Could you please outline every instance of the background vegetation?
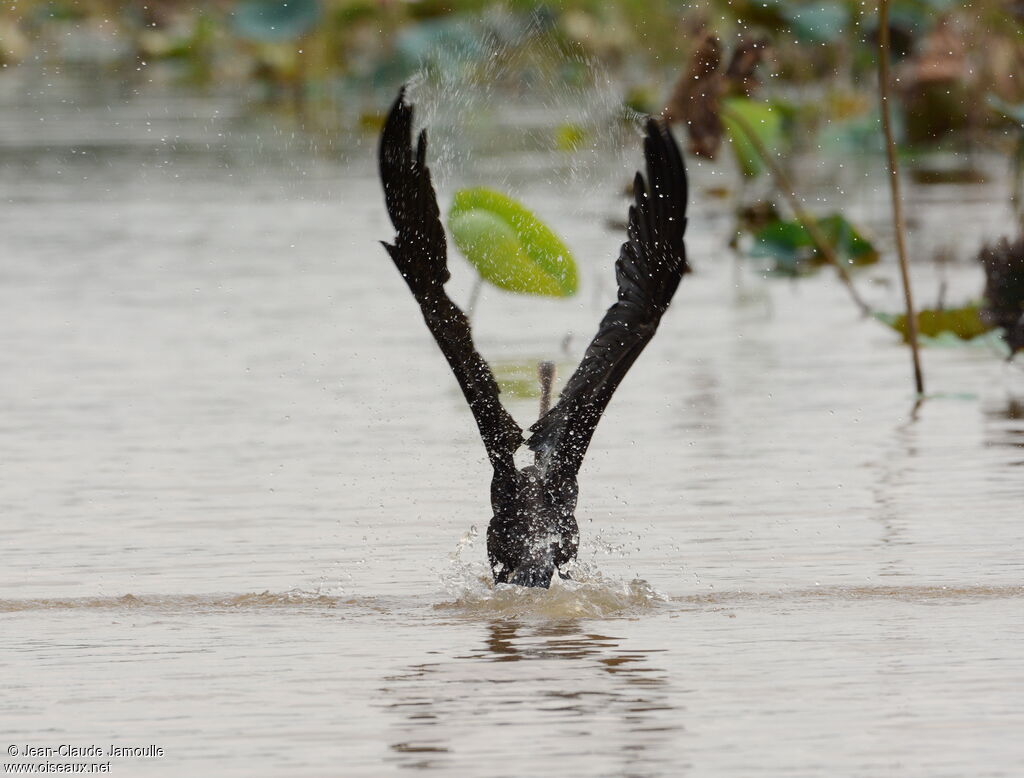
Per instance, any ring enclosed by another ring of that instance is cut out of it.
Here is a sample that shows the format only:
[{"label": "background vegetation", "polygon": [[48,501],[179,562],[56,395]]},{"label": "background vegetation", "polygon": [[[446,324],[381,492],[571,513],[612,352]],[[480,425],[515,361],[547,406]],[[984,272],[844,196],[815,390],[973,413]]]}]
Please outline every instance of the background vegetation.
[{"label": "background vegetation", "polygon": [[[48,77],[71,73],[133,93],[155,85],[190,91],[241,94],[270,109],[294,114],[306,132],[375,133],[399,84],[416,75],[443,85],[485,85],[489,94],[528,94],[540,83],[609,97],[621,119],[662,112],[688,133],[691,154],[715,159],[726,138],[741,179],[767,182],[735,199],[734,247],[780,276],[797,277],[833,265],[863,313],[872,312],[854,284],[856,268],[877,262],[880,250],[844,212],[811,213],[798,167],[788,163],[802,152],[824,153],[838,166],[852,155],[880,152],[884,147],[879,108],[879,5],[845,0],[566,0],[558,3],[533,0],[153,0],[13,0],[0,9],[0,75],[24,68]],[[894,119],[900,159],[912,162],[908,174],[918,183],[969,183],[985,176],[971,161],[976,149],[1003,154],[1014,173],[1008,198],[1020,223],[1024,216],[1024,3],[1020,0],[897,0],[889,4]],[[949,331],[964,339],[985,331],[997,317],[985,311],[983,298],[964,290],[955,310],[925,311],[924,335]],[[571,152],[592,142],[587,126],[565,123],[549,132],[551,147]],[[1008,248],[1005,277],[1024,272],[1024,242]],[[892,315],[878,317],[905,333],[908,322]],[[530,284],[514,279],[504,287],[531,292]],[[1006,237],[1013,238],[1020,225],[1007,225]]]}]

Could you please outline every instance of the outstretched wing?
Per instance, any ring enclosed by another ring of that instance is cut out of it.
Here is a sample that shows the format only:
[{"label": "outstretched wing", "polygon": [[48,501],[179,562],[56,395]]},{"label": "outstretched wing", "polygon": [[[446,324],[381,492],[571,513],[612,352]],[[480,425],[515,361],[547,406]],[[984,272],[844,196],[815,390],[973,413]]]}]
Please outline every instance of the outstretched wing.
[{"label": "outstretched wing", "polygon": [[568,381],[557,404],[532,426],[528,447],[537,452],[539,464],[550,474],[576,476],[599,420],[619,383],[652,337],[684,273],[690,270],[686,260],[684,239],[688,190],[685,168],[678,148],[667,127],[649,118],[644,145],[648,181],[638,172],[634,184],[634,203],[629,209],[628,240],[623,244],[616,265],[618,300],[606,313],[577,370]]},{"label": "outstretched wing", "polygon": [[442,288],[449,278],[446,259],[446,242],[429,170],[425,161],[427,143],[425,130],[420,133],[415,151],[412,142],[413,107],[405,102],[403,88],[389,113],[382,133],[379,154],[379,165],[388,213],[397,232],[394,245],[383,243],[419,305],[427,325],[448,362],[474,415],[492,465],[496,468],[514,468],[513,454],[522,442],[522,431],[499,402],[499,389],[490,368],[475,349],[468,320]]}]

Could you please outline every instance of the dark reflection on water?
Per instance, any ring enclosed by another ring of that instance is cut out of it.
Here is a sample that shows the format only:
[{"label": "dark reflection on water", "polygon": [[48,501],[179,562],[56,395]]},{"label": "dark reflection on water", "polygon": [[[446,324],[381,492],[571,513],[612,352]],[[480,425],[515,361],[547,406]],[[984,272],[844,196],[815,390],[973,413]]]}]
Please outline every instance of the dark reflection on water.
[{"label": "dark reflection on water", "polygon": [[[1024,398],[1010,395],[1001,402],[988,404],[984,409],[986,436],[986,442],[988,446],[1008,447],[1024,449]],[[1007,463],[1016,466],[1024,465],[1024,459],[1017,459]]]},{"label": "dark reflection on water", "polygon": [[[1002,415],[1011,420],[1024,421],[1024,399],[1015,398],[1011,397],[1008,402]],[[1019,431],[1024,433],[1024,424]]]},{"label": "dark reflection on water", "polygon": [[913,462],[919,455],[916,442],[915,429],[920,419],[921,399],[913,404],[908,419],[895,427],[891,446],[887,452],[867,465],[878,473],[873,480],[873,509],[870,515],[880,528],[877,540],[877,574],[886,577],[895,577],[909,574],[906,557],[910,549],[906,547],[912,544],[907,528],[908,518],[900,503],[900,497],[904,492],[913,467]]},{"label": "dark reflection on water", "polygon": [[[552,770],[557,772],[557,758],[598,752],[620,775],[644,775],[656,766],[662,769],[672,760],[669,747],[683,728],[679,723],[679,708],[669,701],[672,695],[667,670],[651,664],[651,657],[661,652],[623,647],[621,638],[587,631],[578,620],[526,624],[514,621],[489,622],[480,649],[439,661],[412,665],[408,671],[386,678],[384,708],[396,717],[395,736],[390,739],[389,760],[407,769],[444,770],[454,756],[485,748],[499,764],[510,764],[523,744],[525,726],[543,727],[533,742],[535,748],[551,750]],[[604,721],[608,731],[598,739],[593,738],[595,721]],[[509,732],[507,744],[494,733]],[[674,775],[686,766],[673,763]],[[533,712],[524,717],[524,708]]]}]

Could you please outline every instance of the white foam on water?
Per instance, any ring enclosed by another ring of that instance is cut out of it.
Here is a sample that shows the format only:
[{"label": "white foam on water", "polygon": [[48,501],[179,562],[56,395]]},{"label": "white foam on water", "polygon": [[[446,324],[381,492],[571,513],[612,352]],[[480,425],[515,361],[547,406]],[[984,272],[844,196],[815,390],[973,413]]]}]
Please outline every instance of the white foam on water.
[{"label": "white foam on water", "polygon": [[549,589],[523,587],[509,584],[494,584],[486,562],[463,559],[464,554],[473,548],[479,533],[474,525],[460,540],[450,558],[448,567],[440,572],[440,580],[450,600],[437,604],[436,608],[475,618],[596,618],[631,615],[652,611],[668,603],[670,599],[642,579],[622,580],[603,574],[594,561],[578,560],[567,567],[568,580],[555,575]]}]

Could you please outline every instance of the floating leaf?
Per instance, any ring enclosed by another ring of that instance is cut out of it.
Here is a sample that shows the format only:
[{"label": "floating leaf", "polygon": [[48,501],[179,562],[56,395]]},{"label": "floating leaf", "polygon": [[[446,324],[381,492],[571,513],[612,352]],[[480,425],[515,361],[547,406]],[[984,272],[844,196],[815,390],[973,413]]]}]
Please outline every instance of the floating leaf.
[{"label": "floating leaf", "polygon": [[[775,260],[777,270],[785,273],[796,274],[825,263],[825,258],[820,253],[810,235],[798,220],[772,222],[755,233],[751,256],[769,257]],[[831,245],[839,260],[855,265],[872,264],[878,260],[878,253],[871,242],[865,238],[841,214],[833,214],[817,220],[817,224],[823,236]]]},{"label": "floating leaf", "polygon": [[743,125],[731,118],[730,113],[739,116],[747,127],[756,134],[762,145],[771,153],[782,139],[782,112],[779,106],[738,97],[724,100],[725,111],[722,116],[725,127],[742,173],[747,177],[755,177],[763,170],[763,163],[759,154]]},{"label": "floating leaf", "polygon": [[254,40],[269,43],[283,42],[297,39],[311,30],[320,18],[321,8],[318,0],[245,0],[237,5],[233,15],[234,28],[239,35]]},{"label": "floating leaf", "polygon": [[840,214],[836,213],[820,219],[818,224],[826,239],[830,241],[836,252],[840,261],[844,260],[855,265],[865,265],[872,264],[878,261],[878,252],[870,241],[865,238]]},{"label": "floating leaf", "polygon": [[575,294],[578,282],[575,262],[566,246],[550,229],[519,203],[500,193],[483,187],[457,191],[448,218],[448,229],[456,246],[483,278],[498,287],[514,292],[547,296],[564,297]]},{"label": "floating leaf", "polygon": [[757,257],[770,257],[775,261],[777,270],[788,273],[796,274],[810,259],[813,252],[813,244],[803,226],[795,221],[777,221],[760,229],[755,236],[755,242],[751,250],[751,255]]},{"label": "floating leaf", "polygon": [[[919,335],[942,342],[952,336],[962,340],[971,340],[987,333],[993,328],[982,320],[980,306],[976,303],[959,308],[935,310],[927,309],[918,312],[916,318]],[[877,313],[876,318],[900,333],[905,343],[908,339],[905,314],[896,315]]]}]

